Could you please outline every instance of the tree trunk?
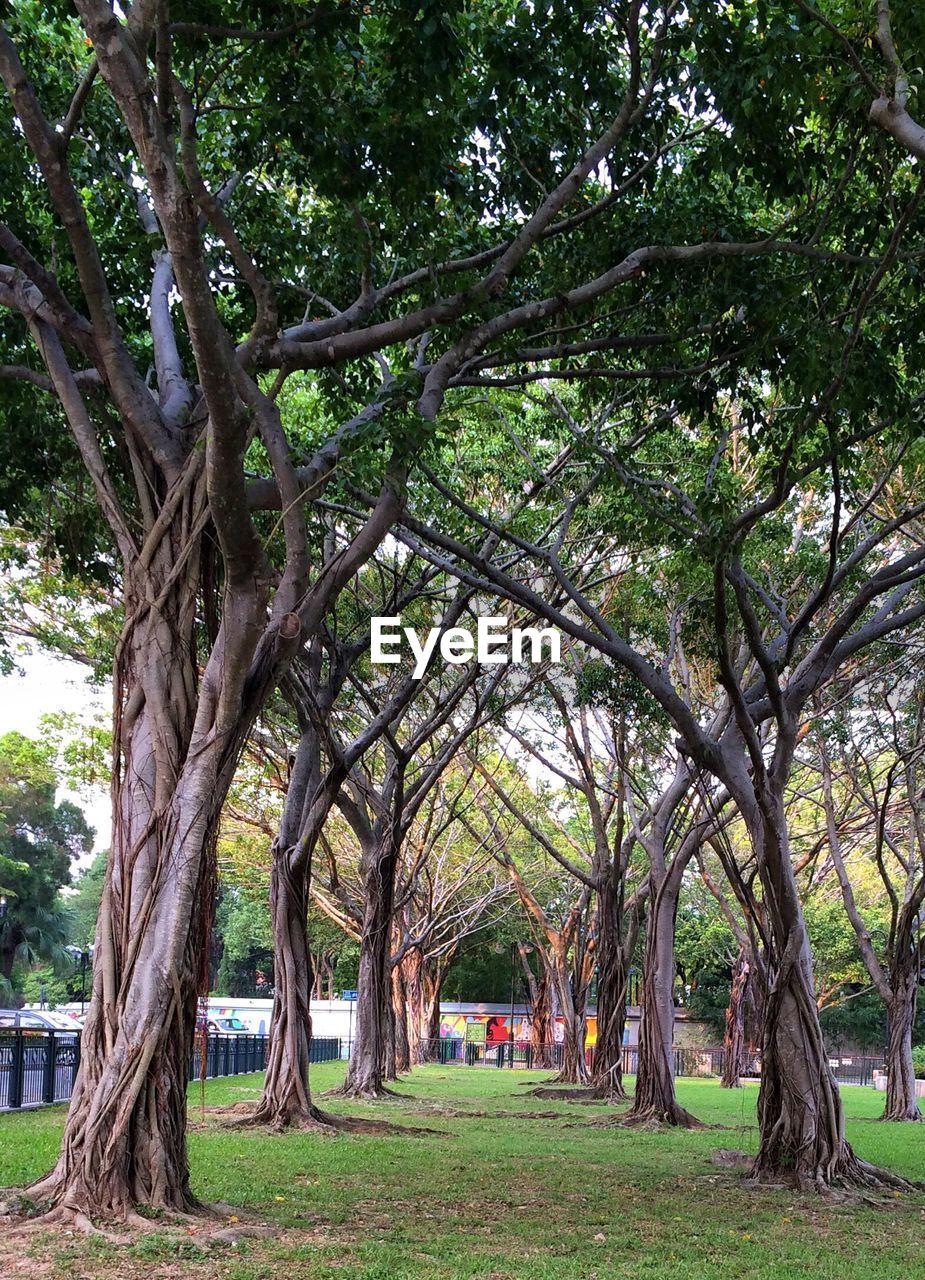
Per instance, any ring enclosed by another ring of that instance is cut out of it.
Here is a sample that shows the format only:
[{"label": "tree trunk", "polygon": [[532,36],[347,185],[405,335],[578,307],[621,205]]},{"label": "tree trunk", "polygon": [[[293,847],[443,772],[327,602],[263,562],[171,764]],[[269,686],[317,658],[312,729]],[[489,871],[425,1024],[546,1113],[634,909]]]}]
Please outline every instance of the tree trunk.
[{"label": "tree trunk", "polygon": [[924,1117],[918,1105],[912,1053],[912,1037],[916,1011],[918,974],[915,970],[905,973],[897,972],[897,965],[891,975],[892,998],[889,1004],[889,1032],[886,1063],[887,1082],[886,1103],[881,1119],[897,1121],[922,1121]]},{"label": "tree trunk", "polygon": [[424,1040],[426,1045],[425,1060],[437,1060],[437,1043],[440,1039],[441,1023],[441,993],[443,976],[446,968],[445,962],[431,965],[425,962],[423,973],[423,984],[425,995],[424,1005],[425,1031]]},{"label": "tree trunk", "polygon": [[814,993],[812,955],[792,865],[783,799],[776,796],[744,814],[759,855],[759,865],[771,932],[771,952],[768,963],[769,980],[762,1054],[762,1080],[758,1106],[760,1144],[752,1170],[754,1178],[776,1182],[788,1181],[800,1189],[825,1191],[834,1183],[873,1187],[910,1185],[904,1180],[859,1160],[845,1138],[843,1105],[824,1042]]},{"label": "tree trunk", "polygon": [[411,1029],[405,976],[402,970],[402,964],[397,964],[391,968],[392,988],[392,1018],[394,1051],[392,1057],[394,1074],[386,1078],[396,1079],[399,1074],[406,1074],[410,1072],[412,1064],[418,1062],[419,1044],[419,1037],[414,1037],[417,1042],[412,1050],[413,1043]]},{"label": "tree trunk", "polygon": [[326,1122],[326,1117],[312,1104],[309,1082],[309,1060],[312,1030],[308,996],[312,983],[312,964],[306,925],[308,910],[308,884],[301,871],[292,873],[285,855],[275,855],[272,862],[270,904],[276,958],[274,972],[274,993],[269,1048],[262,1097],[249,1121],[281,1129],[291,1125],[313,1125]]},{"label": "tree trunk", "polygon": [[165,601],[161,613],[126,610],[134,625],[116,668],[112,844],[97,929],[90,1007],[81,1042],[81,1057],[56,1168],[30,1190],[39,1201],[48,1198],[60,1215],[130,1219],[137,1204],[188,1213],[198,1207],[189,1185],[186,1133],[186,1092],[195,1031],[197,996],[206,990],[214,884],[214,836],[220,799],[227,788],[224,749],[193,723],[196,683],[192,626],[194,591],[188,590],[174,612]]},{"label": "tree trunk", "polygon": [[583,1010],[577,1008],[573,992],[566,944],[555,957],[555,978],[564,1030],[562,1065],[555,1078],[557,1084],[586,1085],[591,1081],[585,1056],[585,1019]]},{"label": "tree trunk", "polygon": [[552,1046],[554,1042],[554,1024],[552,1015],[551,998],[552,977],[547,965],[543,963],[541,958],[541,972],[532,987],[531,1029],[532,1063],[538,1069],[551,1069],[554,1065]]},{"label": "tree trunk", "polygon": [[640,994],[640,1025],[635,1096],[625,1122],[633,1124],[664,1124],[682,1127],[698,1127],[700,1122],[678,1103],[675,1093],[673,1039],[675,1017],[674,1008],[675,959],[674,942],[676,914],[681,880],[674,864],[652,896],[646,936],[644,968]]},{"label": "tree trunk", "polygon": [[591,1082],[595,1092],[610,1100],[624,1100],[627,1096],[623,1084],[623,1036],[625,1023],[628,976],[622,936],[622,894],[615,894],[608,875],[599,895],[597,954],[597,1036],[592,1065]]},{"label": "tree trunk", "polygon": [[746,1072],[748,1064],[748,1050],[746,1038],[746,1012],[749,996],[751,967],[749,959],[750,949],[748,942],[742,942],[733,965],[730,999],[725,1015],[724,1046],[724,1061],[721,1086],[725,1088],[738,1088],[741,1084],[741,1076]]},{"label": "tree trunk", "polygon": [[388,1021],[392,1006],[392,987],[390,969],[390,952],[395,876],[398,851],[390,829],[376,845],[363,878],[365,895],[364,916],[361,937],[354,1047],[342,1092],[345,1096],[363,1098],[387,1097],[390,1092],[384,1085],[389,1033]]},{"label": "tree trunk", "polygon": [[426,1002],[424,961],[420,948],[412,947],[404,956],[401,963],[404,986],[409,1060],[412,1065],[421,1065],[425,1060],[425,1043],[427,1036],[430,1018],[430,1009]]}]

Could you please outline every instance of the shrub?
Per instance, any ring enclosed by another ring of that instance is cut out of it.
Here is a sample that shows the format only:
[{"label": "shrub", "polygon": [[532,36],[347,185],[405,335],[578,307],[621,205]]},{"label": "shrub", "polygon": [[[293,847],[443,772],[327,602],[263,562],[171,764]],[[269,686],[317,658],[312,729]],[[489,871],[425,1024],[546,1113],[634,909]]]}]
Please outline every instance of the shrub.
[{"label": "shrub", "polygon": [[925,1044],[914,1047],[912,1052],[914,1071],[917,1078],[925,1079]]}]

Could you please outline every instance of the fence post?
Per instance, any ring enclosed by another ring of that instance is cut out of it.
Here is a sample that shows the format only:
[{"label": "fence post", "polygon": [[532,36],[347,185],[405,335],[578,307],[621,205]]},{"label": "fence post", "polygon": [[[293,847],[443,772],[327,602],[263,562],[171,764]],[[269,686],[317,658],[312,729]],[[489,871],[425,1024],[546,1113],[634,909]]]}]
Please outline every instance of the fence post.
[{"label": "fence post", "polygon": [[24,1047],[22,1030],[16,1029],[13,1033],[12,1057],[11,1059],[8,1104],[11,1109],[16,1109],[22,1106],[24,1075]]},{"label": "fence post", "polygon": [[49,1104],[55,1101],[56,1053],[56,1032],[52,1029],[46,1034],[46,1055],[44,1065],[43,1092],[43,1101]]}]

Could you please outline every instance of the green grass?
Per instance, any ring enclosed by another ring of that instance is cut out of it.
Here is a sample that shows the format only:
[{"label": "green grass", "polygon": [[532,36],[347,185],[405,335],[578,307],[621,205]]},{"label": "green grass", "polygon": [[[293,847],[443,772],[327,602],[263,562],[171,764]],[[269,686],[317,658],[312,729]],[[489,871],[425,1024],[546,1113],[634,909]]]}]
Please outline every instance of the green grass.
[{"label": "green grass", "polygon": [[[715,1128],[693,1132],[640,1132],[604,1126],[608,1108],[531,1098],[526,1082],[543,1080],[543,1074],[428,1066],[398,1086],[406,1098],[373,1106],[330,1104],[339,1110],[445,1131],[439,1135],[270,1135],[249,1131],[228,1132],[198,1121],[198,1087],[191,1090],[191,1157],[195,1190],[206,1200],[226,1200],[277,1228],[274,1240],[246,1241],[200,1261],[169,1232],[156,1233],[127,1250],[103,1244],[39,1238],[31,1247],[35,1271],[50,1258],[54,1277],[197,1276],[244,1280],[347,1280],[606,1280],[670,1276],[683,1280],[906,1280],[924,1274],[925,1197],[889,1199],[880,1207],[743,1187],[740,1173],[710,1163],[716,1147],[755,1150],[755,1087],[723,1092],[715,1082],[681,1081],[678,1090],[683,1104]],[[850,1137],[860,1155],[911,1176],[925,1179],[925,1127],[879,1124],[882,1097],[871,1090],[844,1089]],[[55,1155],[63,1109],[0,1116],[0,1185],[22,1184],[46,1169]],[[207,1085],[207,1105],[227,1104],[257,1095],[259,1077],[240,1077]],[[342,1064],[327,1064],[314,1069],[315,1092],[332,1086],[342,1074]]]}]

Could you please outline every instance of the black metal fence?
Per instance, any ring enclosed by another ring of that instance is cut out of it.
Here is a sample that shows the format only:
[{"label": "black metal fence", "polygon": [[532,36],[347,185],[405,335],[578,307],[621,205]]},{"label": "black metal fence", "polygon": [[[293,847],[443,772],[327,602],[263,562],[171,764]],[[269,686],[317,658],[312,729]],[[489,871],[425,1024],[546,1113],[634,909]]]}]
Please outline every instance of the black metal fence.
[{"label": "black metal fence", "polygon": [[458,1038],[429,1039],[423,1042],[424,1055],[427,1061],[444,1064],[453,1063],[470,1066],[524,1069],[561,1069],[564,1059],[564,1046],[559,1043],[552,1043],[537,1047],[528,1042],[514,1042],[488,1043],[466,1042]]},{"label": "black metal fence", "polygon": [[[80,1032],[4,1029],[0,1034],[0,1111],[69,1101],[80,1060]],[[268,1036],[255,1034],[213,1035],[207,1036],[205,1077],[210,1079],[262,1071],[266,1063]],[[310,1060],[316,1062],[336,1060],[341,1057],[341,1041],[336,1038],[315,1038],[311,1041]],[[189,1080],[194,1081],[202,1078],[201,1043],[198,1039],[190,1065]]]},{"label": "black metal fence", "polygon": [[[514,1069],[562,1069],[565,1047],[558,1043],[544,1045],[539,1048],[524,1042],[485,1044],[447,1038],[423,1042],[426,1060],[436,1063]],[[723,1074],[726,1052],[721,1048],[708,1049],[674,1047],[673,1052],[673,1069],[675,1077],[700,1078],[718,1078]],[[834,1075],[839,1083],[872,1086],[875,1072],[883,1069],[883,1057],[853,1056],[830,1060]],[[636,1076],[638,1069],[638,1048],[626,1046],[623,1050],[622,1070],[625,1075]],[[748,1074],[760,1076],[760,1063],[756,1060],[750,1064]],[[585,1055],[589,1069],[593,1064],[594,1049],[587,1048]]]},{"label": "black metal fence", "polygon": [[79,1062],[80,1050],[80,1033],[48,1031],[44,1032],[16,1029],[4,1029],[0,1034],[0,1108],[9,1109],[65,1101],[70,1097]]}]

